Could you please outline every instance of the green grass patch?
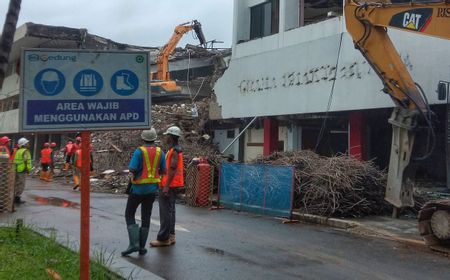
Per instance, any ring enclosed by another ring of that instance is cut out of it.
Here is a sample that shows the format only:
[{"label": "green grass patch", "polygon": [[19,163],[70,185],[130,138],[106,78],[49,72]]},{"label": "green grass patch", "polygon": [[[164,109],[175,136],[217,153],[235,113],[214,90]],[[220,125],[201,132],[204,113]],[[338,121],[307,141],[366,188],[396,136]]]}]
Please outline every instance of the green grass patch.
[{"label": "green grass patch", "polygon": [[[37,233],[26,227],[20,227],[16,228],[10,227],[0,227],[0,279],[50,279],[47,274],[46,269],[52,269],[57,272],[62,279],[79,279],[79,256],[80,255],[58,244],[55,237],[47,238]],[[123,279],[116,274],[108,270],[105,265],[109,265],[111,258],[106,258],[103,252],[98,255],[100,263],[91,261],[91,279]]]}]

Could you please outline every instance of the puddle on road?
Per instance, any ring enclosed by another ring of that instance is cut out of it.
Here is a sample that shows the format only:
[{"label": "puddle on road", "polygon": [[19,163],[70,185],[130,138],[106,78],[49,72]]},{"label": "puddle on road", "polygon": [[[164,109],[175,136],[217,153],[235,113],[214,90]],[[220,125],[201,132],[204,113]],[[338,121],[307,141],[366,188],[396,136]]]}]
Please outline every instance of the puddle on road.
[{"label": "puddle on road", "polygon": [[65,208],[79,208],[80,204],[76,202],[74,202],[60,198],[54,197],[44,197],[38,196],[32,195],[34,196],[30,196],[40,205],[48,205]]}]

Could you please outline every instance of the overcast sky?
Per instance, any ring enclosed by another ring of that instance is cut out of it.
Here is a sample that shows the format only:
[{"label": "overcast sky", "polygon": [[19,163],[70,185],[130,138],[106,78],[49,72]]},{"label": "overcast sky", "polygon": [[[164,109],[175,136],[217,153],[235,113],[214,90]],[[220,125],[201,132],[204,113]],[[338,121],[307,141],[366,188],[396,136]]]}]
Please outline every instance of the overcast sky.
[{"label": "overcast sky", "polygon": [[[89,33],[108,38],[118,42],[142,46],[162,46],[168,41],[176,25],[196,19],[202,24],[205,37],[209,41],[214,39],[225,42],[214,46],[219,47],[231,47],[233,0],[71,0],[22,0],[22,4],[18,26],[26,22],[88,29]],[[2,29],[8,5],[10,0],[0,0],[0,23]],[[197,44],[190,34],[186,34],[178,46],[184,46],[188,43]]]}]

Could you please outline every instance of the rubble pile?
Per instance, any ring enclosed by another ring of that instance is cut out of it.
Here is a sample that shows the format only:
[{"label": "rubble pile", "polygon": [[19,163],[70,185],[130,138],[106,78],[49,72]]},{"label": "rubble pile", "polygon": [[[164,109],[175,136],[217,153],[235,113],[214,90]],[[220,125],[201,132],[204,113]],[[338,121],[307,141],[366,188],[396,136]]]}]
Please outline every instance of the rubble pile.
[{"label": "rubble pile", "polygon": [[341,217],[360,217],[370,215],[376,215],[388,213],[391,207],[384,200],[384,195],[386,183],[386,173],[376,168],[372,162],[364,162],[342,155],[331,157],[326,157],[320,156],[311,151],[305,150],[301,151],[276,153],[269,156],[256,159],[254,163],[263,164],[286,165],[291,165],[295,167],[295,197],[294,207],[300,208],[302,212],[326,216]]},{"label": "rubble pile", "polygon": [[[209,118],[208,112],[209,104],[209,99],[203,99],[194,103],[184,104],[153,105],[151,114],[153,126],[158,132],[158,143],[166,150],[165,144],[161,142],[164,130],[173,125],[179,126],[183,132],[183,136],[180,142],[184,153],[185,167],[194,157],[207,157],[213,164],[220,161],[221,157],[212,141],[207,125]],[[138,147],[143,144],[140,135],[142,130],[127,130],[125,131],[118,131],[98,132],[92,133],[93,156],[95,165],[98,175],[98,180],[94,180],[91,184],[94,191],[107,192],[122,192],[126,187],[128,179],[126,170],[133,152]],[[106,175],[103,174],[105,170],[113,170]]]}]

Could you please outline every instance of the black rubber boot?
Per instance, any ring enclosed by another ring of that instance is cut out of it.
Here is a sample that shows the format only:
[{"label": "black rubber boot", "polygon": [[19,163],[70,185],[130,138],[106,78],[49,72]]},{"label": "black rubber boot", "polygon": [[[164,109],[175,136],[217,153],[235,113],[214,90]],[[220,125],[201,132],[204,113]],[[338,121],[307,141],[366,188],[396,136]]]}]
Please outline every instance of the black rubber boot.
[{"label": "black rubber boot", "polygon": [[145,248],[149,232],[149,228],[142,228],[141,226],[140,231],[140,244],[139,255],[145,255],[147,253],[147,249]]},{"label": "black rubber boot", "polygon": [[127,227],[129,238],[129,246],[126,250],[121,253],[123,255],[121,256],[126,256],[134,252],[140,251],[139,250],[139,226],[136,224],[134,224]]}]

